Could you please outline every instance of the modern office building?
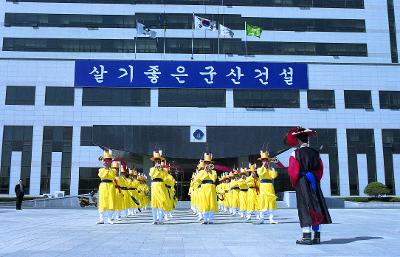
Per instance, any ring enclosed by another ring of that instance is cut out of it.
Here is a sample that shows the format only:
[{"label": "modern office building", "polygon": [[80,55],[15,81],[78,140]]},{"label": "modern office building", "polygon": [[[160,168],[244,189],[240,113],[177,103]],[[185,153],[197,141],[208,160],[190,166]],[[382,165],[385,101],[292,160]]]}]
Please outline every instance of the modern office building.
[{"label": "modern office building", "polygon": [[[186,199],[188,180],[203,151],[212,151],[217,164],[233,167],[254,162],[261,147],[273,152],[283,148],[282,136],[290,127],[299,125],[316,129],[319,135],[311,141],[312,146],[319,147],[326,167],[322,187],[326,196],[363,195],[364,188],[369,182],[378,181],[386,184],[394,195],[400,195],[400,103],[399,32],[395,22],[400,20],[400,0],[104,0],[0,0],[0,151],[1,155],[0,194],[12,195],[16,183],[22,178],[31,196],[61,190],[70,195],[87,192],[98,184],[97,171],[103,147],[109,149],[146,173],[151,164],[148,158],[154,148],[161,148],[177,169],[179,199]],[[246,80],[249,68],[259,65],[259,80],[269,76],[261,67],[270,67],[270,77],[282,75],[284,79],[294,72],[288,68],[298,65],[301,72],[294,71],[303,82],[294,87],[275,87],[276,80],[262,86]],[[192,66],[200,77],[200,65],[215,65],[235,72],[224,75],[216,69],[215,79],[222,78],[213,85],[200,86],[199,80],[182,86],[172,84],[171,80],[189,79]],[[153,83],[152,79],[163,78],[154,67],[170,69],[174,64],[178,75],[189,75],[185,77],[170,77],[169,82]],[[280,175],[274,183],[278,192],[290,190],[287,172],[280,170]],[[151,69],[150,83],[134,83],[139,69]],[[217,29],[194,29],[194,17],[206,18],[204,25],[215,25]],[[108,75],[117,75],[106,67],[117,67],[125,82],[105,81]],[[145,25],[153,34],[149,37],[136,32],[137,21]],[[246,35],[245,25],[262,28],[261,36]],[[220,24],[230,29],[233,34],[222,36]],[[289,151],[278,156],[283,163],[287,163]],[[283,71],[274,75],[274,69]],[[242,78],[243,84],[235,84]]]}]

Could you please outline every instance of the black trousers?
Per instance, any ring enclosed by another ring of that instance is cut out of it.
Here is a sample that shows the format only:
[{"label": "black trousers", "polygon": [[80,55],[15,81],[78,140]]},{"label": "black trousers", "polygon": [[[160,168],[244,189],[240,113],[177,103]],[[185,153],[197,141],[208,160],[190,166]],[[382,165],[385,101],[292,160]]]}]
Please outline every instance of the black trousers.
[{"label": "black trousers", "polygon": [[24,195],[23,197],[23,195],[19,195],[18,197],[17,195],[16,202],[16,210],[21,210],[22,203]]}]

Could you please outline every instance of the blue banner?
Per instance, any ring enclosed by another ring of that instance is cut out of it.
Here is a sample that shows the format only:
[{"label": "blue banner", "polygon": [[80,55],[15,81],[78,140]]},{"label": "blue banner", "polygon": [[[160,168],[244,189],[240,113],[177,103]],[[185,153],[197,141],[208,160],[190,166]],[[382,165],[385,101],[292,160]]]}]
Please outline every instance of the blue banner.
[{"label": "blue banner", "polygon": [[75,62],[75,87],[121,87],[144,88],[204,88],[263,89],[308,89],[308,73],[307,64],[297,63],[275,63],[253,62],[222,62],[200,61],[168,61],[156,60],[152,61],[98,60],[79,60]]}]

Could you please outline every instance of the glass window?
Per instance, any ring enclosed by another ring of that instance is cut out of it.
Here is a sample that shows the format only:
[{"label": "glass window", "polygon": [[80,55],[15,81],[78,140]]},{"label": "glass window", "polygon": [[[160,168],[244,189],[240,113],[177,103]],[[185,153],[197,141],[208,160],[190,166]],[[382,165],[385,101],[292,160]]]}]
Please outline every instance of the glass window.
[{"label": "glass window", "polygon": [[382,132],[384,162],[385,178],[385,184],[392,190],[391,194],[396,194],[395,179],[394,173],[393,154],[400,154],[400,129],[383,129]]},{"label": "glass window", "polygon": [[398,63],[398,62],[397,40],[396,21],[396,20],[393,0],[388,0],[387,3],[388,18],[389,26],[389,32],[390,39],[391,53],[392,63]]},{"label": "glass window", "polygon": [[349,171],[350,193],[352,195],[359,195],[360,191],[364,191],[364,188],[359,188],[359,175],[366,172],[363,170],[358,170],[357,154],[366,154],[367,160],[367,171],[368,183],[376,181],[377,177],[376,170],[376,155],[375,150],[374,129],[347,129],[348,158]]},{"label": "glass window", "polygon": [[221,107],[226,108],[226,90],[224,89],[174,89],[159,89],[159,107]]},{"label": "glass window", "polygon": [[81,127],[80,145],[83,146],[94,146],[93,142],[92,141],[92,131],[93,127]]},{"label": "glass window", "polygon": [[8,105],[35,105],[35,87],[33,86],[7,86],[6,93],[6,99],[5,104]]},{"label": "glass window", "polygon": [[322,109],[335,108],[335,97],[334,90],[308,90],[307,93],[308,108],[313,109]]},{"label": "glass window", "polygon": [[383,109],[400,109],[400,91],[380,91],[379,94],[380,104],[380,108]]},{"label": "glass window", "polygon": [[45,100],[45,105],[54,106],[73,106],[74,104],[74,87],[46,87]]},{"label": "glass window", "polygon": [[300,108],[300,98],[298,90],[262,90],[264,89],[256,90],[251,90],[244,89],[240,90],[233,90],[234,102],[234,107],[245,108]]},{"label": "glass window", "polygon": [[78,14],[44,14],[34,13],[5,13],[5,22],[9,26],[19,26],[52,27],[77,27],[100,28],[135,28],[135,16],[119,15],[100,15]]},{"label": "glass window", "polygon": [[50,193],[51,168],[52,158],[52,152],[62,152],[61,169],[61,190],[64,191],[68,196],[70,192],[71,162],[72,156],[72,127],[54,126],[45,126],[43,129],[42,161],[41,164],[41,181],[40,194]]},{"label": "glass window", "polygon": [[[224,6],[261,6],[284,7],[307,7],[330,8],[345,8],[364,9],[364,0],[245,0],[224,0]],[[66,3],[94,3],[117,4],[154,4],[195,5],[221,5],[221,0],[17,0],[20,2],[43,2]],[[16,0],[6,0],[12,2]]]},{"label": "glass window", "polygon": [[346,90],[344,91],[345,103],[345,108],[350,109],[373,109],[371,95],[371,91],[361,90]]},{"label": "glass window", "polygon": [[79,179],[78,194],[85,194],[89,193],[93,190],[98,190],[99,185],[100,181],[98,175],[98,168],[79,167]]},{"label": "glass window", "polygon": [[[110,52],[131,53],[135,53],[135,40],[125,39],[50,39],[18,38],[4,38],[3,43],[3,51],[28,51],[51,52]],[[367,44],[331,43],[293,42],[269,42],[249,41],[247,44],[247,54],[252,55],[288,55],[331,56],[368,56],[367,48]],[[153,39],[151,38],[137,37],[136,49],[137,53],[164,53],[164,38],[159,38]],[[165,44],[167,53],[191,53],[192,38],[167,38]],[[194,53],[205,54],[218,54],[218,39],[214,38],[194,38]],[[246,53],[244,50],[244,43],[239,39],[220,39],[220,53],[241,55]]]},{"label": "glass window", "polygon": [[[193,17],[192,13],[136,13],[136,16],[120,15],[100,15],[78,14],[56,14],[34,13],[5,13],[5,23],[8,26],[63,27],[111,28],[132,28],[136,27],[136,19],[144,23],[147,27],[161,29],[165,28],[170,29],[192,29]],[[283,31],[309,31],[332,32],[365,32],[365,21],[354,19],[311,19],[289,18],[272,18],[250,17],[243,17],[237,14],[206,14],[198,13],[197,15],[217,22],[235,30],[243,30],[244,26],[245,20],[250,24],[262,27],[264,30]]]},{"label": "glass window", "polygon": [[11,162],[12,152],[15,151],[22,152],[21,161],[21,173],[20,175],[22,179],[26,189],[26,193],[29,194],[30,182],[31,167],[32,149],[32,144],[33,126],[4,126],[1,155],[0,180],[0,194],[8,194],[9,191]]},{"label": "glass window", "polygon": [[83,88],[82,103],[83,106],[150,106],[150,89],[114,88]]}]

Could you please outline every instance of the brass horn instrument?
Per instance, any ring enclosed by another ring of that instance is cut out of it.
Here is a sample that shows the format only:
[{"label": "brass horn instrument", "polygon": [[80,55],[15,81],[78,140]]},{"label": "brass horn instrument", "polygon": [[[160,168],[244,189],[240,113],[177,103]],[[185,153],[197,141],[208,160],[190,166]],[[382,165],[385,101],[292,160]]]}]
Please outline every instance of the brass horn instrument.
[{"label": "brass horn instrument", "polygon": [[276,158],[278,157],[272,157],[274,158],[270,158],[269,161],[269,162],[273,163],[277,163],[280,161]]}]

